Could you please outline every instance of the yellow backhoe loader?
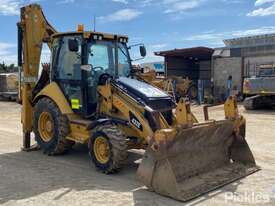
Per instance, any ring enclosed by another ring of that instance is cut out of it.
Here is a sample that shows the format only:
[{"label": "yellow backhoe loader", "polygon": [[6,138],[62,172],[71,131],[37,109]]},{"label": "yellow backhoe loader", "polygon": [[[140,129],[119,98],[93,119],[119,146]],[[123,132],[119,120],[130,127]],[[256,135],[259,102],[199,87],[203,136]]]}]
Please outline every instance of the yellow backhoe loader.
[{"label": "yellow backhoe loader", "polygon": [[[225,121],[207,121],[203,123],[199,123],[191,112],[189,103],[182,99],[175,105],[172,98],[162,91],[141,81],[131,78],[131,61],[127,45],[127,36],[87,31],[80,25],[77,31],[62,33],[57,32],[46,20],[40,6],[35,3],[21,8],[21,19],[18,25],[18,63],[23,72],[21,89],[22,103],[23,147],[25,151],[31,150],[30,133],[34,133],[36,141],[45,154],[52,155],[62,154],[70,149],[74,143],[88,144],[91,159],[99,170],[107,174],[117,172],[125,163],[129,149],[142,149],[146,150],[137,172],[139,179],[149,188],[157,193],[183,201],[189,200],[254,172],[258,170],[253,156],[245,139],[245,120],[238,112],[235,97],[229,98],[225,105]],[[40,77],[38,70],[43,42],[47,44],[51,51],[51,64],[45,66]],[[146,55],[145,47],[140,46],[141,56]]]}]

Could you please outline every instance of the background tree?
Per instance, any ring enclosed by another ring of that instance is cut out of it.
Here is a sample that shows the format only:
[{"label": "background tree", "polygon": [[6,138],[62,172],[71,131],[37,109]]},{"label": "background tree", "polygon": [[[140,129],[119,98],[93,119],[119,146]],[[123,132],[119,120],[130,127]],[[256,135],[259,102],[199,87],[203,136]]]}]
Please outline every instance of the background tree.
[{"label": "background tree", "polygon": [[1,63],[0,64],[0,73],[9,73],[16,72],[18,71],[18,67],[13,64],[7,65],[6,66],[5,62]]}]

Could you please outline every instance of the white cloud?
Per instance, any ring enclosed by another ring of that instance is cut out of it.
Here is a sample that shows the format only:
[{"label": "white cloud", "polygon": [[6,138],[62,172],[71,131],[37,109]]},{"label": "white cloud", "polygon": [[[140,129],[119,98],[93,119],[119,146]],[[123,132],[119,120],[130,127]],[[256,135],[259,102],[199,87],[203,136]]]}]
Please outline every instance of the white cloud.
[{"label": "white cloud", "polygon": [[0,15],[8,16],[19,15],[20,11],[20,7],[22,7],[24,5],[32,3],[42,1],[40,0],[0,0]]},{"label": "white cloud", "polygon": [[60,0],[62,1],[58,1],[57,4],[66,4],[73,3],[76,1],[74,0]]},{"label": "white cloud", "polygon": [[274,2],[275,2],[275,0],[256,0],[255,5],[256,6],[260,6],[267,3]]},{"label": "white cloud", "polygon": [[126,0],[111,0],[114,2],[126,4],[128,4],[128,1]]},{"label": "white cloud", "polygon": [[1,62],[5,62],[7,64],[16,63],[17,55],[16,56],[12,50],[12,49],[16,48],[16,45],[14,44],[2,42],[0,42],[0,58]]},{"label": "white cloud", "polygon": [[199,6],[200,6],[203,1],[204,0],[163,0],[163,4],[166,5],[167,9],[163,12],[166,13],[184,12],[193,9]]},{"label": "white cloud", "polygon": [[19,0],[0,0],[0,14],[3,15],[17,15],[19,14],[19,10],[20,4],[23,3]]},{"label": "white cloud", "polygon": [[128,21],[136,18],[142,14],[143,12],[133,9],[123,9],[113,13],[106,16],[103,16],[99,17],[99,19],[105,22],[123,21]]},{"label": "white cloud", "polygon": [[[256,0],[255,3],[255,7],[258,7],[256,8],[252,11],[248,13],[247,12],[247,16],[251,17],[260,16],[266,16],[275,15],[275,0]],[[266,7],[262,7],[266,5],[267,5]]]},{"label": "white cloud", "polygon": [[151,48],[156,49],[161,49],[167,47],[167,44],[163,43],[164,44],[154,44],[150,46]]},{"label": "white cloud", "polygon": [[17,47],[15,46],[17,45],[8,43],[0,42],[0,43],[0,55],[8,54],[9,53],[9,49]]},{"label": "white cloud", "polygon": [[[13,44],[4,42],[0,42],[0,63],[5,62],[5,64],[17,64],[17,60],[16,49],[16,44]],[[43,44],[43,46],[41,56],[41,63],[46,63],[50,62],[50,60],[51,52],[46,44]]]},{"label": "white cloud", "polygon": [[251,17],[260,16],[266,16],[275,15],[275,3],[270,6],[265,8],[260,7],[262,8],[260,8],[256,9],[251,12],[250,12],[246,15]]},{"label": "white cloud", "polygon": [[164,59],[163,57],[157,56],[154,54],[154,51],[149,49],[148,51],[147,49],[147,54],[145,58],[141,60],[134,62],[134,64],[139,64],[143,63],[154,62],[163,61]]},{"label": "white cloud", "polygon": [[268,34],[275,33],[275,26],[268,26],[270,27],[265,26],[267,27],[262,27],[254,29],[242,30],[233,31],[232,34],[234,37],[251,36],[255,35]]},{"label": "white cloud", "polygon": [[243,3],[247,0],[222,0],[222,2],[229,4],[238,4]]},{"label": "white cloud", "polygon": [[154,2],[154,0],[135,0],[139,2],[141,7],[151,6]]}]

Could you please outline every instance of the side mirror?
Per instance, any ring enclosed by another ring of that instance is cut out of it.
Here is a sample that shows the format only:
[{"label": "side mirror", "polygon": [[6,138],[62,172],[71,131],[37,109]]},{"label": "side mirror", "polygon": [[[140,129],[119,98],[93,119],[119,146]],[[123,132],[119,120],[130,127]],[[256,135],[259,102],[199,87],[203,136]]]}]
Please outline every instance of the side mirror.
[{"label": "side mirror", "polygon": [[143,57],[147,56],[146,55],[146,49],[144,45],[140,46],[140,55]]},{"label": "side mirror", "polygon": [[75,39],[69,39],[68,44],[69,50],[72,52],[78,52],[79,48],[79,44],[77,40]]}]

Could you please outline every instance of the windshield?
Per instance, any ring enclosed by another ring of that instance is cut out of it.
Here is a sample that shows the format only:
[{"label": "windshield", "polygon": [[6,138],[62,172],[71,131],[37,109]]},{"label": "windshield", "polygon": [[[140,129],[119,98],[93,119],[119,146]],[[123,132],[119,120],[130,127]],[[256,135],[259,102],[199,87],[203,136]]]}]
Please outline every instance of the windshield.
[{"label": "windshield", "polygon": [[[97,89],[96,85],[98,85],[99,78],[102,74],[107,73],[114,77],[115,75],[115,42],[111,41],[95,41],[88,43],[88,64],[92,65],[92,69],[87,78],[88,88],[88,102],[94,104],[97,102]],[[130,74],[130,60],[127,49],[126,45],[118,42],[118,77],[128,77]]]},{"label": "windshield", "polygon": [[[88,63],[92,65],[93,71],[91,72],[103,73],[107,73],[114,76],[115,72],[115,43],[112,41],[94,41],[96,42],[91,42],[88,46],[88,50],[89,54]],[[128,51],[126,45],[121,43],[118,43],[118,76],[127,77],[130,75],[130,59],[128,55]]]}]

